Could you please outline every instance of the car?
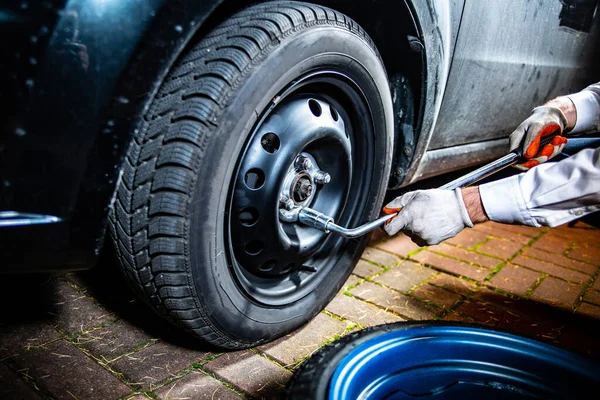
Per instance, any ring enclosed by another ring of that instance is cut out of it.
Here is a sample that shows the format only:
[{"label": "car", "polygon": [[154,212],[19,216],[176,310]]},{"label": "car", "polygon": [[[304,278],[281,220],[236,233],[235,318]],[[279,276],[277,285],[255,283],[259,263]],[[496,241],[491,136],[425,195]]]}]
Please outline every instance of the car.
[{"label": "car", "polygon": [[102,250],[113,252],[134,292],[162,317],[201,340],[226,349],[241,349],[271,341],[300,327],[322,310],[341,288],[368,242],[368,237],[345,239],[298,223],[298,209],[307,206],[334,218],[340,226],[355,227],[379,216],[386,191],[406,187],[422,179],[482,163],[507,152],[507,135],[534,107],[556,95],[577,91],[597,79],[599,31],[596,0],[567,0],[550,2],[453,0],[266,2],[239,0],[58,0],[3,2],[0,11],[0,28],[3,33],[0,84],[2,133],[0,145],[0,237],[3,273],[48,272],[92,268]]}]

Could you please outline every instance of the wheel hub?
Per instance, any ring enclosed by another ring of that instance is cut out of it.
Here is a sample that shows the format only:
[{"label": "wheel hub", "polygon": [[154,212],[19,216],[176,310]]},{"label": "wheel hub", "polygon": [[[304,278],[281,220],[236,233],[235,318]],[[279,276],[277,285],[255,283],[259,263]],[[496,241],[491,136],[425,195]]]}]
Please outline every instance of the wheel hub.
[{"label": "wheel hub", "polygon": [[313,156],[304,152],[297,157],[292,166],[289,168],[280,193],[280,205],[279,216],[280,220],[287,222],[295,222],[300,208],[309,206],[322,185],[328,184],[331,179],[329,174],[319,169],[316,161]]}]

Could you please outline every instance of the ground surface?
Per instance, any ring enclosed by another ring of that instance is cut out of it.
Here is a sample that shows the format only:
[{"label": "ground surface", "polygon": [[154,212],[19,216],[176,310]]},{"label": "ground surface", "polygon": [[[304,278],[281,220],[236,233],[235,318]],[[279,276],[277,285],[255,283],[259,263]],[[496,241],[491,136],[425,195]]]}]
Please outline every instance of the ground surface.
[{"label": "ground surface", "polygon": [[219,353],[190,341],[162,323],[131,295],[114,268],[97,269],[90,272],[68,274],[52,278],[2,277],[0,333],[0,399],[127,399],[131,398],[194,399],[276,398],[298,365],[320,346],[352,330],[393,321],[434,319],[474,322],[549,341],[600,360],[600,231],[582,223],[550,230],[487,223],[468,230],[441,245],[419,249],[403,235],[387,241],[375,236],[344,288],[322,313],[302,329],[276,342],[246,351]]}]

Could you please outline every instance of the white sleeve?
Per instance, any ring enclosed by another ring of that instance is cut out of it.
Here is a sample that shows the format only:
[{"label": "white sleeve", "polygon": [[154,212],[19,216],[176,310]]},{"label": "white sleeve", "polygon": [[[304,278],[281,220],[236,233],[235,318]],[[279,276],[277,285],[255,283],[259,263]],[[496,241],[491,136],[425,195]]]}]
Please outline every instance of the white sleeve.
[{"label": "white sleeve", "polygon": [[572,101],[575,106],[577,114],[577,118],[575,126],[570,133],[581,133],[596,132],[600,131],[600,82],[588,87],[580,92],[566,96]]},{"label": "white sleeve", "polygon": [[560,225],[600,209],[600,148],[596,149],[585,149],[575,155],[557,162],[548,162],[533,168],[526,172],[498,181],[485,184],[479,187],[483,205],[488,216],[491,220],[504,223],[517,223],[538,227],[543,225],[552,227]]}]

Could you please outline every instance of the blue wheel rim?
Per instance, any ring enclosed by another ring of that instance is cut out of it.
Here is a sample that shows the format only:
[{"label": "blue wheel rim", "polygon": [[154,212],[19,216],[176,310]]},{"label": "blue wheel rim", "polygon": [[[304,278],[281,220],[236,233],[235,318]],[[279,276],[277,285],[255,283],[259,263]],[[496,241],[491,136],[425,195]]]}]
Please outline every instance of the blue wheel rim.
[{"label": "blue wheel rim", "polygon": [[447,326],[413,326],[381,334],[361,344],[344,357],[333,374],[329,388],[329,398],[337,400],[345,399],[476,398],[497,399],[516,398],[576,398],[580,394],[597,387],[600,382],[600,367],[592,361],[554,346],[510,334],[473,327]]}]

